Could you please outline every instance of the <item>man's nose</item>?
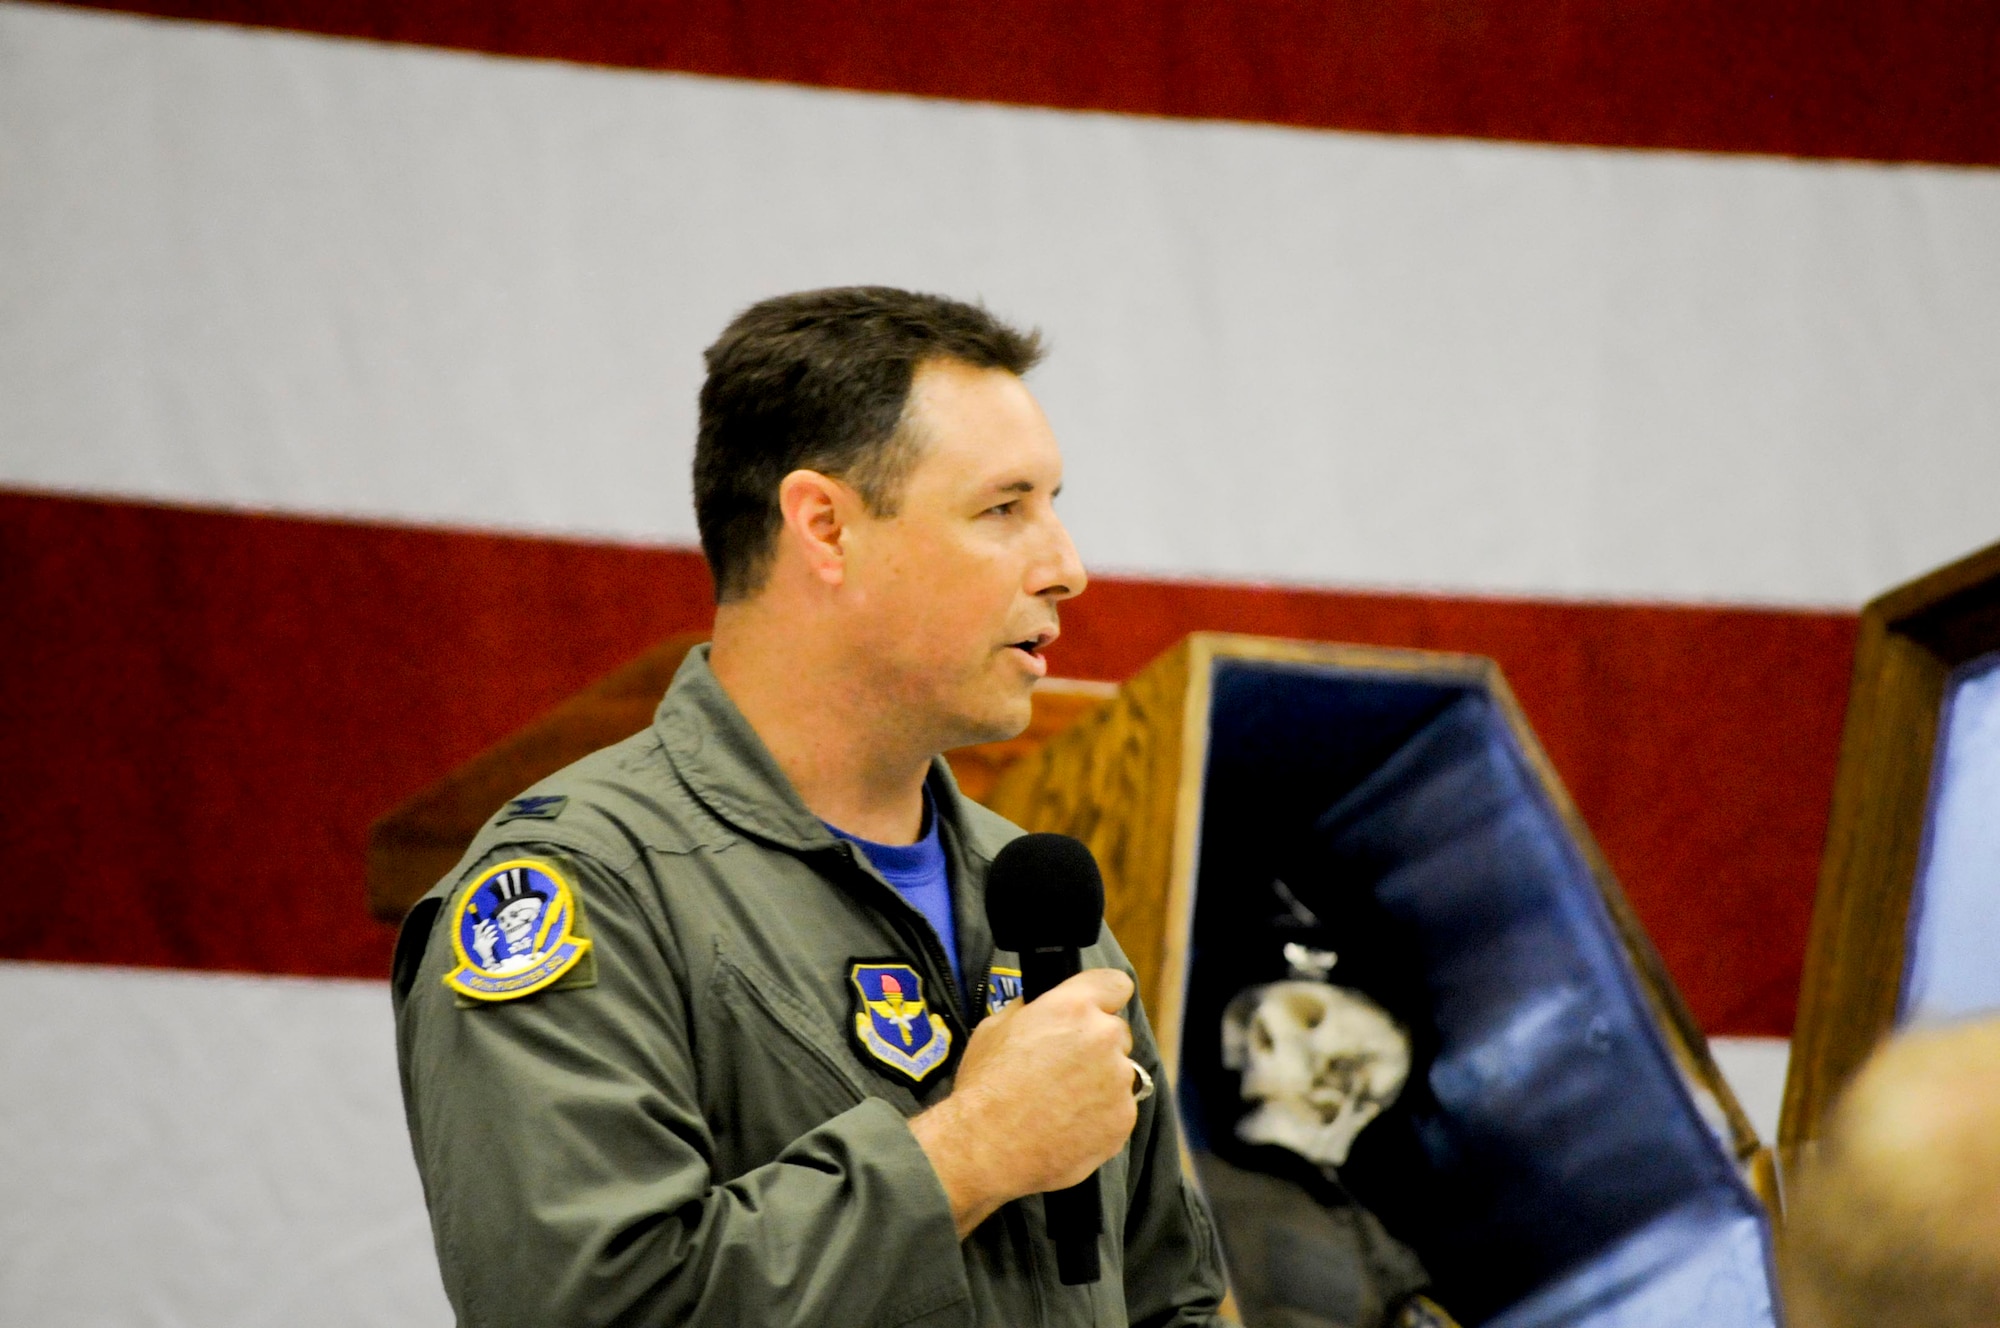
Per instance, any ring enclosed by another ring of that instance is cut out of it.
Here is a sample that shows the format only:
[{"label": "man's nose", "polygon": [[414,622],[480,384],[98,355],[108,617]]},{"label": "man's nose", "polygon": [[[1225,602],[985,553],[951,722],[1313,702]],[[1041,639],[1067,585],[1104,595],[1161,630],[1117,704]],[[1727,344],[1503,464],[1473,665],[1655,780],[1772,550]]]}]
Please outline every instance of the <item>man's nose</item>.
[{"label": "man's nose", "polygon": [[1060,518],[1051,514],[1049,521],[1048,548],[1030,590],[1034,595],[1058,601],[1080,595],[1087,586],[1088,577],[1072,538]]}]

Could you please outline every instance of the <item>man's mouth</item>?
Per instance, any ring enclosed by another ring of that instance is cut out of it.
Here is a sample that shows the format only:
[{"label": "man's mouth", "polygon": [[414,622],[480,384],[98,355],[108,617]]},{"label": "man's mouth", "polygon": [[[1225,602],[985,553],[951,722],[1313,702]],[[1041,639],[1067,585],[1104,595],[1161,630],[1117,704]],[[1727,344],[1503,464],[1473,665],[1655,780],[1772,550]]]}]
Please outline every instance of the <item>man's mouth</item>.
[{"label": "man's mouth", "polygon": [[1055,627],[1044,629],[1032,636],[1011,643],[1005,648],[1019,653],[1036,677],[1047,676],[1047,663],[1043,651],[1058,638],[1059,632]]}]

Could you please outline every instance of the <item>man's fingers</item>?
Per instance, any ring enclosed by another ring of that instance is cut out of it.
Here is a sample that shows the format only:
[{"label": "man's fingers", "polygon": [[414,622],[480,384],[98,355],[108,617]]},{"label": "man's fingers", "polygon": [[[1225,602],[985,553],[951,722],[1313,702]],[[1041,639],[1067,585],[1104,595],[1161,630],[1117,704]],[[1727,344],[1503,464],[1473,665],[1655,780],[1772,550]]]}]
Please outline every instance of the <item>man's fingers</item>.
[{"label": "man's fingers", "polygon": [[1074,985],[1091,1003],[1106,1013],[1117,1014],[1132,1000],[1135,990],[1132,980],[1121,969],[1088,969],[1062,984],[1068,986]]}]

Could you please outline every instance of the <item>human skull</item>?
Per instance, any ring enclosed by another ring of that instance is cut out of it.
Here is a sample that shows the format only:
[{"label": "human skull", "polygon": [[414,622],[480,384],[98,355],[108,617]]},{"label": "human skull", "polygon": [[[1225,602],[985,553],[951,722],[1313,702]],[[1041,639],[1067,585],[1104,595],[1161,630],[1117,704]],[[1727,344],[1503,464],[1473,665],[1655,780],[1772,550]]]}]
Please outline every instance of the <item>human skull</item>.
[{"label": "human skull", "polygon": [[1323,982],[1290,980],[1247,989],[1232,1000],[1223,1019],[1223,1064],[1242,1073],[1242,1097],[1260,1105],[1237,1125],[1237,1135],[1246,1142],[1279,1145],[1321,1165],[1341,1166],[1359,1132],[1396,1099],[1410,1071],[1408,1036],[1386,1012],[1361,994]]}]

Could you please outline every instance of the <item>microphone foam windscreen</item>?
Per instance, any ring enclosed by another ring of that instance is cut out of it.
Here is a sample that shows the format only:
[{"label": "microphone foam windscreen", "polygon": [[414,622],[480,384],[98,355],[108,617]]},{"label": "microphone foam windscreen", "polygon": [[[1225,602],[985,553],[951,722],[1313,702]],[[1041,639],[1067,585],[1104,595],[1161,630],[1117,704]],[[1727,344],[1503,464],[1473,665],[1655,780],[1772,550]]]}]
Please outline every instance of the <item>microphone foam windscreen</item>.
[{"label": "microphone foam windscreen", "polygon": [[1010,841],[996,855],[988,877],[985,908],[997,947],[1017,952],[1058,947],[1081,948],[1096,943],[1102,919],[1104,900],[1100,868],[1086,845],[1071,836],[1035,832]]}]

